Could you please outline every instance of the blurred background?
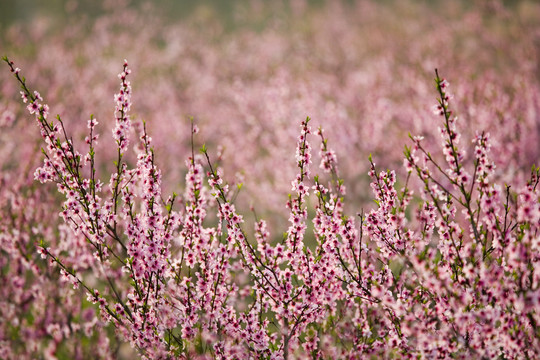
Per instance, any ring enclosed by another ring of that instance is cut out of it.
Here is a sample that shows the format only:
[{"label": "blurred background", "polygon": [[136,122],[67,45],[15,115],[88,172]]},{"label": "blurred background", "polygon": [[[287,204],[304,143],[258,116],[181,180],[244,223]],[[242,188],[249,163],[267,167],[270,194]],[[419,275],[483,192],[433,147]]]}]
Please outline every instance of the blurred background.
[{"label": "blurred background", "polygon": [[[0,5],[0,20],[5,27],[15,22],[30,19],[34,16],[49,16],[60,20],[70,16],[84,14],[94,18],[107,11],[107,6],[124,6],[136,8],[148,1],[141,0],[119,1],[63,0],[12,0],[1,0]],[[222,21],[230,26],[234,26],[235,20],[238,20],[238,14],[243,13],[250,4],[259,2],[259,6],[263,4],[263,0],[254,1],[248,0],[231,0],[227,1],[211,0],[194,1],[190,0],[156,0],[152,2],[155,7],[159,8],[172,20],[178,21],[202,12],[210,12],[217,16]],[[307,0],[306,5],[312,7],[321,6],[325,0]],[[281,2],[280,6],[288,6],[287,2]]]},{"label": "blurred background", "polygon": [[[44,95],[53,112],[61,115],[79,140],[84,138],[86,119],[93,113],[101,122],[103,175],[110,169],[110,132],[114,105],[111,100],[117,86],[116,76],[125,57],[131,62],[134,93],[133,119],[147,121],[156,148],[157,160],[163,170],[166,193],[183,191],[184,161],[191,152],[188,128],[191,115],[202,130],[195,143],[196,148],[206,142],[228,181],[245,185],[239,200],[247,207],[258,203],[270,217],[282,218],[291,179],[295,178],[296,166],[293,156],[300,122],[307,116],[313,117],[313,128],[325,127],[329,144],[336,152],[354,212],[370,203],[371,192],[367,186],[368,153],[382,169],[389,168],[402,172],[403,147],[409,143],[408,134],[423,134],[436,150],[438,146],[437,120],[430,111],[435,102],[433,80],[435,67],[448,79],[456,96],[454,107],[460,115],[467,147],[476,131],[491,131],[494,141],[493,155],[501,164],[498,176],[506,182],[525,172],[540,156],[537,144],[539,137],[537,90],[540,77],[540,7],[537,1],[450,1],[391,0],[379,1],[300,0],[280,1],[244,0],[219,1],[65,0],[0,0],[0,50],[15,60],[34,87]],[[3,70],[0,113],[13,114],[14,122],[4,128],[4,133],[28,128],[28,121],[18,103],[16,85]],[[313,137],[314,167],[318,168],[318,142]],[[6,143],[12,152],[22,154],[24,146]]]}]

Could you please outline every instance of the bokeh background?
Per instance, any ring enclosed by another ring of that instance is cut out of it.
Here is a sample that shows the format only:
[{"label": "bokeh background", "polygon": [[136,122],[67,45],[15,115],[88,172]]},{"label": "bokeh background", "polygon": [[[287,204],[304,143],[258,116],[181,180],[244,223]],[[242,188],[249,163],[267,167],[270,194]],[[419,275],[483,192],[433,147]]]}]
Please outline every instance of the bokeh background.
[{"label": "bokeh background", "polygon": [[[527,170],[540,153],[534,145],[538,140],[536,89],[539,77],[539,4],[532,1],[433,2],[429,1],[198,1],[22,1],[0,1],[1,49],[19,64],[32,84],[46,97],[52,108],[73,125],[73,132],[93,113],[101,120],[104,148],[108,140],[117,72],[126,57],[133,66],[134,118],[147,120],[166,179],[165,184],[168,193],[182,186],[184,158],[189,154],[188,118],[193,115],[202,130],[196,145],[207,143],[216,157],[221,156],[227,180],[246,183],[240,201],[255,204],[261,201],[269,212],[284,211],[283,203],[296,170],[291,156],[300,121],[310,115],[315,127],[322,125],[328,133],[329,145],[336,150],[349,191],[358,206],[371,198],[366,186],[367,157],[370,152],[381,167],[401,167],[403,145],[408,144],[408,133],[438,136],[430,108],[434,103],[433,77],[436,66],[452,84],[464,130],[470,137],[478,130],[489,130],[497,141],[495,153],[513,153],[501,167],[501,177],[512,178],[517,170]],[[20,115],[20,107],[13,102],[16,86],[5,71],[2,75],[2,107]],[[16,120],[14,127],[27,127],[28,119]]]},{"label": "bokeh background", "polygon": [[[397,169],[400,185],[406,176],[402,165],[404,145],[410,145],[409,135],[424,135],[435,151],[439,147],[438,118],[431,113],[436,97],[433,82],[435,67],[450,81],[465,148],[471,150],[471,140],[478,131],[491,132],[493,143],[492,153],[499,168],[496,175],[501,182],[522,181],[539,157],[540,123],[538,92],[540,76],[540,5],[533,1],[356,1],[164,1],[105,0],[101,1],[0,1],[1,26],[0,49],[21,67],[31,86],[42,93],[54,114],[59,114],[80,144],[86,134],[86,121],[92,113],[98,118],[101,138],[98,150],[100,176],[105,181],[113,166],[114,144],[109,134],[114,123],[112,98],[123,59],[128,59],[133,69],[132,84],[134,91],[132,117],[137,122],[146,121],[154,141],[157,162],[163,172],[164,194],[184,192],[185,161],[191,153],[189,129],[192,116],[201,130],[194,143],[196,150],[205,143],[230,184],[244,184],[237,201],[242,212],[252,220],[251,207],[272,223],[273,236],[279,238],[287,225],[285,203],[296,173],[294,153],[300,122],[310,115],[313,129],[323,126],[331,148],[335,150],[347,189],[347,211],[352,214],[372,207],[367,158],[370,153],[380,169]],[[0,107],[3,147],[0,163],[5,175],[16,174],[31,180],[39,161],[40,136],[18,101],[17,85],[7,70],[0,73],[1,84]],[[313,137],[314,167],[319,165],[317,137]],[[24,141],[12,141],[23,133]]]}]

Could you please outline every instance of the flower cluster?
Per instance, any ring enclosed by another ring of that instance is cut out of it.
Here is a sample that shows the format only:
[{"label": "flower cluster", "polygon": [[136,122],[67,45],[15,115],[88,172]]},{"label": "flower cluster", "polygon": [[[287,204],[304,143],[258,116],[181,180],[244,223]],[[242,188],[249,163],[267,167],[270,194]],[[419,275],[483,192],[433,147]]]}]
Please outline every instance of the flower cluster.
[{"label": "flower cluster", "polygon": [[115,111],[116,121],[116,125],[113,131],[113,137],[116,141],[119,147],[120,153],[125,153],[128,148],[129,142],[129,132],[131,128],[131,122],[127,114],[131,106],[131,88],[130,83],[127,78],[131,71],[128,67],[127,59],[126,61],[125,59],[123,71],[118,76],[121,81],[121,87],[119,92],[114,96],[116,104]]}]

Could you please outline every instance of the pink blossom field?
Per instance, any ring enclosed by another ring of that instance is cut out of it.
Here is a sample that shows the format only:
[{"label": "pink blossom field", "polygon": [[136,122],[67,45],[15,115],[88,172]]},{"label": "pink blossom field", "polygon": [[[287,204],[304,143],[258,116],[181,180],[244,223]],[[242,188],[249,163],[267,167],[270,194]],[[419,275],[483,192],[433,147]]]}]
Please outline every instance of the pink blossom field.
[{"label": "pink blossom field", "polygon": [[534,1],[306,0],[273,1],[252,0],[184,2],[120,0],[39,2],[31,8],[0,0],[0,55],[4,56],[0,73],[0,359],[540,359],[540,81],[540,4]]}]

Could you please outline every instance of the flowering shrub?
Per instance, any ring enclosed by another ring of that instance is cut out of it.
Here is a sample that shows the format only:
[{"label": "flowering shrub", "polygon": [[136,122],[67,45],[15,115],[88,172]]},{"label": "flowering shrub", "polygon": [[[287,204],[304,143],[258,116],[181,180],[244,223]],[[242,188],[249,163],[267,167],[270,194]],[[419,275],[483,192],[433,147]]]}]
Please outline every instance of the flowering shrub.
[{"label": "flowering shrub", "polygon": [[[448,82],[435,73],[438,101],[433,110],[441,120],[442,162],[424,145],[422,136],[412,136],[413,145],[405,149],[406,182],[398,189],[396,171],[378,171],[370,156],[370,177],[376,208],[349,217],[344,210],[346,188],[339,174],[336,156],[322,130],[318,128],[320,168],[328,180],[312,174],[312,131],[309,117],[302,122],[296,149],[297,171],[287,203],[290,225],[280,241],[272,241],[266,221],[257,219],[253,232],[247,230],[244,219],[235,205],[236,190],[223,181],[223,170],[216,167],[206,146],[196,155],[193,146],[198,127],[192,122],[191,139],[192,152],[186,163],[185,194],[162,197],[162,173],[155,163],[155,152],[144,122],[134,122],[130,116],[132,93],[128,63],[124,62],[115,109],[116,122],[112,132],[116,148],[115,169],[105,185],[96,175],[97,118],[90,117],[85,151],[74,141],[60,116],[51,121],[48,107],[39,93],[31,90],[13,62],[4,58],[22,88],[21,95],[29,113],[35,115],[44,143],[44,164],[35,171],[34,178],[42,183],[54,182],[63,199],[59,228],[41,239],[37,250],[55,270],[40,267],[32,255],[32,238],[15,241],[18,226],[31,226],[33,211],[25,222],[12,213],[13,225],[3,223],[2,234],[17,262],[39,281],[69,283],[73,288],[65,298],[72,299],[83,292],[99,312],[99,320],[90,314],[73,323],[68,305],[65,327],[43,319],[51,338],[47,349],[54,355],[63,338],[83,329],[88,336],[88,323],[112,324],[120,341],[126,341],[144,358],[247,358],[259,359],[384,357],[389,358],[537,358],[540,354],[540,272],[538,252],[540,219],[539,168],[534,167],[529,181],[515,190],[492,181],[496,165],[490,157],[490,135],[484,131],[475,134],[472,156],[462,144],[458,118],[453,114]],[[4,337],[3,357],[11,358],[19,351],[22,335],[14,334],[12,348]],[[13,298],[23,309],[42,290],[22,291]],[[63,240],[54,247],[46,240],[58,236]],[[132,148],[137,156],[133,162],[126,156]],[[97,341],[109,342],[100,330]],[[31,229],[36,235],[52,229]],[[412,187],[417,187],[420,195],[414,198]],[[134,144],[131,128],[139,135]]]},{"label": "flowering shrub", "polygon": [[[136,353],[147,358],[538,358],[538,168],[528,169],[539,160],[540,78],[536,77],[540,10],[535,2],[441,2],[428,7],[416,2],[328,1],[319,8],[302,6],[303,0],[290,0],[291,7],[253,1],[235,13],[236,28],[232,32],[206,8],[179,23],[165,21],[166,16],[147,4],[140,8],[106,0],[100,16],[94,19],[74,10],[79,2],[70,2],[65,27],[43,16],[1,29],[0,46],[14,57],[51,106],[30,88],[15,65],[8,62],[19,81],[13,81],[9,71],[0,72],[0,358],[58,359],[134,358]],[[454,100],[447,82],[437,76],[435,92],[427,81],[437,65],[453,80]],[[35,115],[40,131],[35,131],[14,95],[21,84],[26,109]],[[120,91],[114,76],[123,56],[136,61],[120,71]],[[115,121],[109,121],[112,108],[101,94],[115,94]],[[291,122],[313,115],[297,129]],[[193,114],[197,121],[183,122],[184,114]],[[407,131],[413,134],[402,157]],[[430,113],[434,92],[440,99]],[[370,161],[360,160],[371,151]],[[203,152],[195,151],[204,142]]]}]

